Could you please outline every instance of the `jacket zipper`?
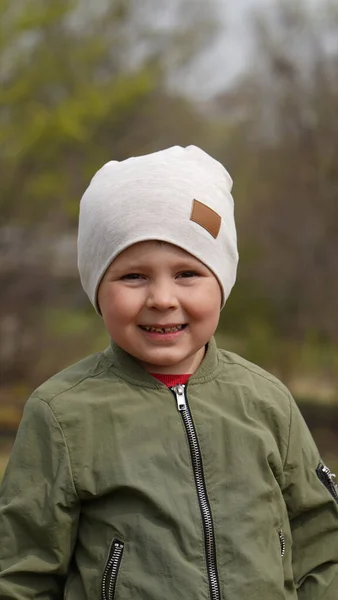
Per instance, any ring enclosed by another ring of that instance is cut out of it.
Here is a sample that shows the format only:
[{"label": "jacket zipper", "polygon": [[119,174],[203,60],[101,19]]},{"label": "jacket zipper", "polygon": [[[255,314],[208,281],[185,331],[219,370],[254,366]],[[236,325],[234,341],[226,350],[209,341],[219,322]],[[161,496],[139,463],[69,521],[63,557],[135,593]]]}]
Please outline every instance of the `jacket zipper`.
[{"label": "jacket zipper", "polygon": [[107,563],[103,574],[102,585],[102,600],[113,600],[114,598],[117,577],[122,557],[124,546],[123,542],[116,539],[114,539],[112,543]]},{"label": "jacket zipper", "polygon": [[330,470],[327,466],[320,462],[316,470],[318,477],[328,490],[336,501],[338,504],[338,487],[335,480],[336,475],[330,471]]},{"label": "jacket zipper", "polygon": [[217,568],[214,527],[206,487],[203,470],[202,458],[199,446],[196,430],[193,421],[188,402],[184,385],[179,384],[170,388],[176,399],[178,409],[181,414],[185,428],[189,444],[197,494],[200,508],[204,531],[205,550],[207,569],[209,581],[211,600],[220,600],[220,592]]},{"label": "jacket zipper", "polygon": [[280,545],[280,552],[282,557],[284,557],[286,549],[286,543],[284,534],[282,529],[280,529],[279,531],[278,529],[278,534]]}]

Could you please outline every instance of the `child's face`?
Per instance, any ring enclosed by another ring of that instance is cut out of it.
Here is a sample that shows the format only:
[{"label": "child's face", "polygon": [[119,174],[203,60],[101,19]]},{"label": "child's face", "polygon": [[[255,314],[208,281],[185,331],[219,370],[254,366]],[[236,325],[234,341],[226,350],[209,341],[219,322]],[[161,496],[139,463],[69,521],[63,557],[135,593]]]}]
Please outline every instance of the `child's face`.
[{"label": "child's face", "polygon": [[217,279],[207,267],[192,255],[180,248],[171,244],[154,241],[146,241],[132,245],[121,253],[112,263],[102,279],[98,292],[98,302],[107,329],[112,339],[127,352],[137,358],[147,371],[155,373],[194,373],[203,358],[205,345],[215,332],[219,320],[221,301],[221,291]]}]

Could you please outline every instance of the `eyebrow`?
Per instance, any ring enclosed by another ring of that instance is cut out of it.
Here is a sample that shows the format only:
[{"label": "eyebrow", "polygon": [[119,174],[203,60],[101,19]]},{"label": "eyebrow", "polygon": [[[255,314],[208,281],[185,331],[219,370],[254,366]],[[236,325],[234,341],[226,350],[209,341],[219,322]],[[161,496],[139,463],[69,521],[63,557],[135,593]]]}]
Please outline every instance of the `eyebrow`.
[{"label": "eyebrow", "polygon": [[[107,272],[111,273],[118,272],[134,272],[148,270],[149,268],[153,268],[154,265],[150,265],[146,263],[140,262],[134,260],[131,262],[126,262],[125,264],[117,265],[113,263],[108,267]],[[173,260],[172,268],[179,270],[203,268],[207,269],[206,265],[194,257],[183,258],[179,257],[175,263]]]}]

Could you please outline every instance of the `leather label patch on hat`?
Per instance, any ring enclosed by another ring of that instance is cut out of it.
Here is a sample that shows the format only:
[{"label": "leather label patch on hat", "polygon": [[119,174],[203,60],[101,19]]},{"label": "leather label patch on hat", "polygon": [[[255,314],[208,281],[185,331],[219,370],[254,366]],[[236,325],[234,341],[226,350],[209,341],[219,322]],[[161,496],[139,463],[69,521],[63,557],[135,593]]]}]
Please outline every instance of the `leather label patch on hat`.
[{"label": "leather label patch on hat", "polygon": [[217,238],[221,225],[221,219],[220,215],[210,208],[198,200],[194,199],[192,209],[191,215],[190,219],[197,223],[205,229],[215,238]]}]

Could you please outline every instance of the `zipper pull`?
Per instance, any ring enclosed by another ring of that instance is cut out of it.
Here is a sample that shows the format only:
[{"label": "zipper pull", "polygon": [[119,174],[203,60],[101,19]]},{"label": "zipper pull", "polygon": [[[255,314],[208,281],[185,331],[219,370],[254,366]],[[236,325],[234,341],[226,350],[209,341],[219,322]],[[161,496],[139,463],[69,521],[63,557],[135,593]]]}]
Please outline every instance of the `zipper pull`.
[{"label": "zipper pull", "polygon": [[320,462],[316,470],[317,475],[319,479],[325,486],[329,491],[338,504],[338,486],[336,482],[336,475],[330,471],[330,470],[324,463]]},{"label": "zipper pull", "polygon": [[175,396],[178,410],[181,412],[187,409],[186,399],[185,394],[185,386],[180,384],[177,385],[172,387],[171,389],[173,392]]}]

